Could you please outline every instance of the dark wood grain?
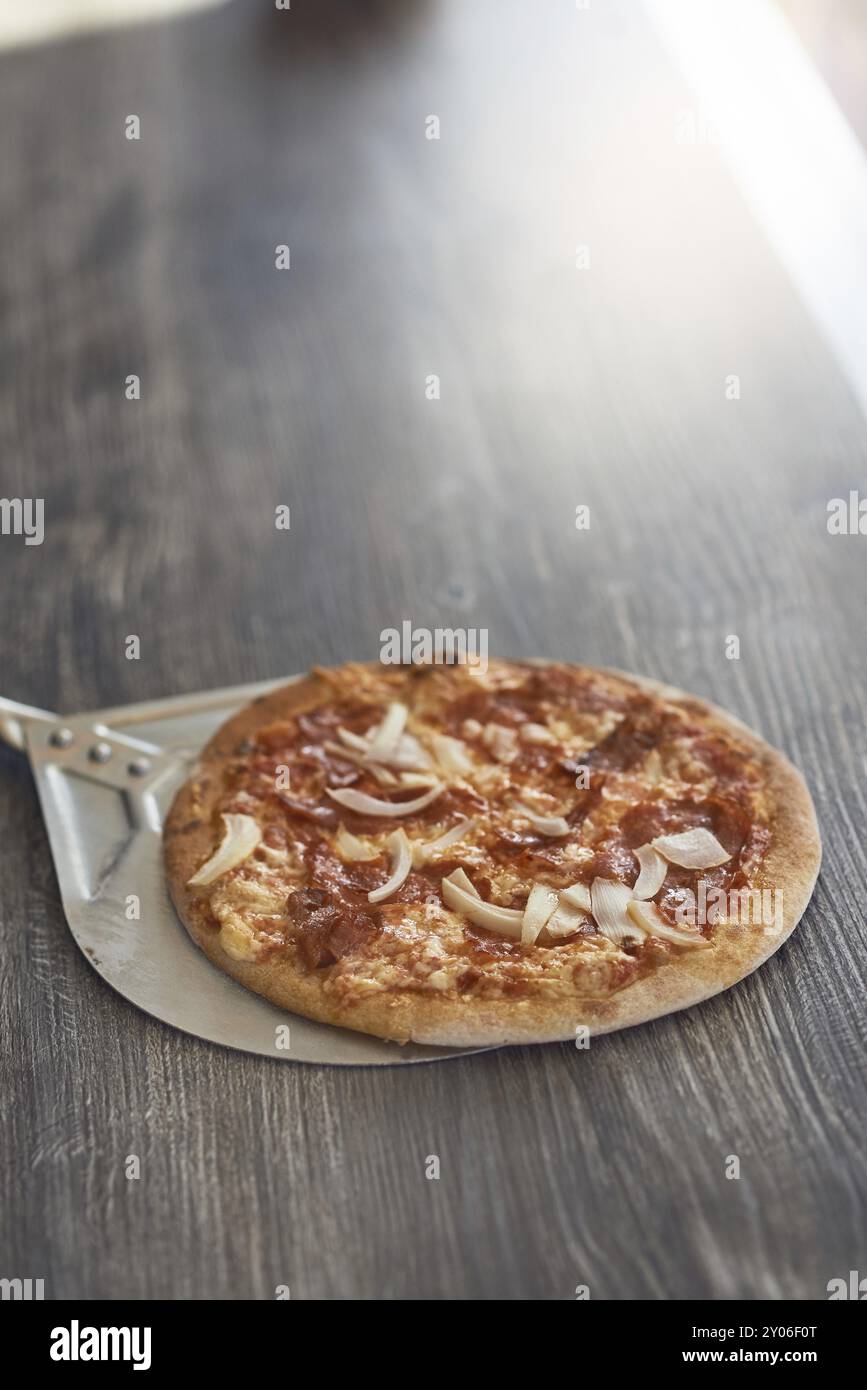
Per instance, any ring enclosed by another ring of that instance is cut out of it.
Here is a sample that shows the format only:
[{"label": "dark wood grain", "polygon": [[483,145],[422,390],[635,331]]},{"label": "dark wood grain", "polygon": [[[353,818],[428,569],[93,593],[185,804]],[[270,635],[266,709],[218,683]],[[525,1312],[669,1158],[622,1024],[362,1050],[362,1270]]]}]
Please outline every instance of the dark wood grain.
[{"label": "dark wood grain", "polygon": [[[826,500],[866,485],[864,424],[837,368],[713,147],[676,145],[673,115],[691,101],[637,5],[535,6],[511,0],[354,6],[297,0],[287,16],[262,3],[0,57],[2,284],[0,447],[3,495],[45,497],[45,545],[0,537],[2,694],[70,711],[283,674],[320,662],[376,656],[381,628],[397,623],[487,626],[492,650],[623,666],[715,698],[785,749],[808,775],[825,834],[825,869],[802,927],[761,972],[705,1006],[592,1044],[509,1050],[421,1068],[322,1071],[235,1055],[179,1035],[123,1004],[90,970],[65,928],[30,775],[13,752],[0,752],[0,1034],[3,1040],[2,1275],[44,1277],[49,1297],[269,1298],[285,1283],[297,1298],[571,1298],[580,1283],[596,1298],[823,1298],[828,1279],[867,1266],[865,1198],[865,539],[828,536]],[[291,532],[274,530],[276,504],[292,506]],[[576,504],[592,506],[591,531],[574,530]],[[142,141],[124,140],[126,114],[141,116]],[[123,399],[127,374],[142,376],[141,401]],[[291,271],[274,270],[274,247],[291,245]],[[124,659],[126,634],[142,637],[142,660]],[[441,400],[425,400],[425,375],[441,375]],[[429,113],[441,116],[441,141],[423,138]],[[126,1155],[141,1156],[141,1180],[125,1180]],[[727,634],[741,636],[741,660],[724,658]],[[725,399],[725,376],[740,375],[741,399]],[[575,269],[576,244],[590,245],[590,269]],[[740,1181],[723,1177],[730,1154],[741,1157]],[[424,1178],[429,1154],[441,1158],[440,1181]]]}]

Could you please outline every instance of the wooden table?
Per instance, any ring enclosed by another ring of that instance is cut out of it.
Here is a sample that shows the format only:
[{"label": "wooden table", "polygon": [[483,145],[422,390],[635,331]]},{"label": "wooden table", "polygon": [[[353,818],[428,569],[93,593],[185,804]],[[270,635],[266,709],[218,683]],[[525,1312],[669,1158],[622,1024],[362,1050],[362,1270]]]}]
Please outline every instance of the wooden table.
[{"label": "wooden table", "polygon": [[[711,140],[679,144],[673,121],[691,97],[637,4],[536,7],[514,0],[352,4],[298,0],[283,14],[264,1],[0,57],[2,312],[0,435],[4,496],[45,498],[45,544],[0,536],[2,693],[68,711],[269,677],[379,652],[380,630],[395,625],[487,627],[493,652],[623,666],[715,698],[787,751],[809,778],[825,836],[825,869],[800,930],[758,974],[704,1006],[591,1044],[509,1049],[429,1066],[344,1072],[248,1058],[181,1036],[125,1004],[91,970],[66,931],[30,774],[14,752],[0,753],[0,1035],[3,1039],[2,1275],[45,1277],[47,1297],[269,1298],[285,1283],[296,1298],[569,1298],[585,1283],[594,1298],[824,1298],[828,1279],[867,1267],[865,1220],[865,537],[828,535],[827,501],[865,484],[865,423],[841,371]],[[291,506],[291,531],[274,528],[278,505]],[[125,659],[127,635],[141,636],[141,660]],[[127,115],[140,116],[141,140],[124,138]],[[577,505],[591,507],[590,530],[575,530]],[[128,1154],[142,1160],[140,1181],[125,1179]],[[740,1157],[740,1181],[725,1179],[727,1156]],[[140,400],[125,399],[127,376],[140,376]],[[441,1158],[440,1181],[424,1176],[430,1154]],[[290,247],[290,269],[274,268],[279,244]]]}]

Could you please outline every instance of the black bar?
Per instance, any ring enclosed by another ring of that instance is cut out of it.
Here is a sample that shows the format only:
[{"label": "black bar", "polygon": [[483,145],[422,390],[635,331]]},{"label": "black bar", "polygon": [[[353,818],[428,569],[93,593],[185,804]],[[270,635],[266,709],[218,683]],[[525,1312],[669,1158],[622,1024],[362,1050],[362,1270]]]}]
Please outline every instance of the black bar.
[{"label": "black bar", "polygon": [[[453,1366],[464,1339],[459,1311],[452,1328],[441,1313],[419,1322],[406,1310],[396,1330],[392,1314],[377,1314],[367,1303],[360,1315],[345,1305],[325,1312],[324,1339],[309,1304],[276,1299],[272,1302],[2,1302],[0,1312],[7,1337],[24,1367],[61,1375],[136,1374],[158,1375],[188,1371],[201,1375],[259,1375],[272,1369],[290,1376],[318,1349],[331,1376],[341,1367],[341,1355],[354,1378],[372,1355],[381,1369],[387,1369],[389,1350],[403,1362],[416,1327],[423,1368],[439,1357]],[[864,1327],[861,1311],[847,1299],[840,1302],[768,1303],[697,1302],[683,1303],[578,1301],[566,1310],[549,1307],[542,1316],[528,1312],[520,1344],[530,1356],[535,1345],[549,1371],[552,1336],[578,1376],[595,1364],[601,1373],[609,1357],[611,1374],[684,1371],[688,1374],[756,1367],[771,1373],[797,1367],[824,1373],[847,1370],[858,1361]],[[486,1305],[483,1336],[472,1338],[480,1359],[508,1365],[516,1351],[514,1314],[503,1320]],[[88,1359],[94,1350],[107,1359]],[[479,1329],[478,1313],[469,1327]],[[115,1351],[127,1359],[111,1359]]]}]

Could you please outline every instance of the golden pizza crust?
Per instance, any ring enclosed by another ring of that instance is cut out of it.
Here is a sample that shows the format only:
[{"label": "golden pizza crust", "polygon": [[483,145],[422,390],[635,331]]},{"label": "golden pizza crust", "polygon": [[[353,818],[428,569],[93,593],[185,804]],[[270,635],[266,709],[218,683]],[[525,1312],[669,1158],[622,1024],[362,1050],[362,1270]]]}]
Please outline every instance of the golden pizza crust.
[{"label": "golden pizza crust", "polygon": [[[249,962],[233,959],[220,946],[217,932],[204,922],[200,901],[187,882],[214,848],[212,814],[221,790],[222,767],[258,729],[316,707],[333,694],[324,676],[310,675],[259,698],[224,724],[203,751],[198,766],[176,796],[164,826],[164,846],[168,883],[176,908],[189,933],[211,961],[248,988],[281,1007],[316,1020],[398,1041],[451,1046],[477,1046],[556,1041],[572,1038],[583,1025],[594,1035],[632,1026],[703,1001],[743,979],[775,952],[796,926],[809,901],[821,863],[821,842],[812,800],[802,776],[785,757],[725,711],[680,690],[622,672],[602,670],[671,703],[684,703],[712,727],[737,736],[758,759],[774,809],[770,824],[772,841],[753,883],[756,888],[773,888],[782,893],[783,920],[780,932],[754,927],[717,927],[710,949],[679,953],[606,999],[530,999],[427,996],[411,991],[385,991],[346,1004],[324,990],[324,972],[310,972],[283,958]],[[384,679],[398,687],[407,674],[399,668],[388,674],[377,668]]]}]

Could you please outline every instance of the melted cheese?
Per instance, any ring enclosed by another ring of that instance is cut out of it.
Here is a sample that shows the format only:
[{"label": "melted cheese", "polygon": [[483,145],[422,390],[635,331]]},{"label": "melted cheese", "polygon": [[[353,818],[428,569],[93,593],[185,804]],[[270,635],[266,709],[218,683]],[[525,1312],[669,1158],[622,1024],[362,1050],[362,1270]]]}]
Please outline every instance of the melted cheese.
[{"label": "melted cheese", "polygon": [[278,875],[266,864],[254,864],[252,871],[233,877],[227,875],[210,896],[210,908],[220,926],[219,943],[228,955],[237,960],[252,961],[259,958],[269,943],[267,929],[285,921],[286,891],[283,877]]}]

